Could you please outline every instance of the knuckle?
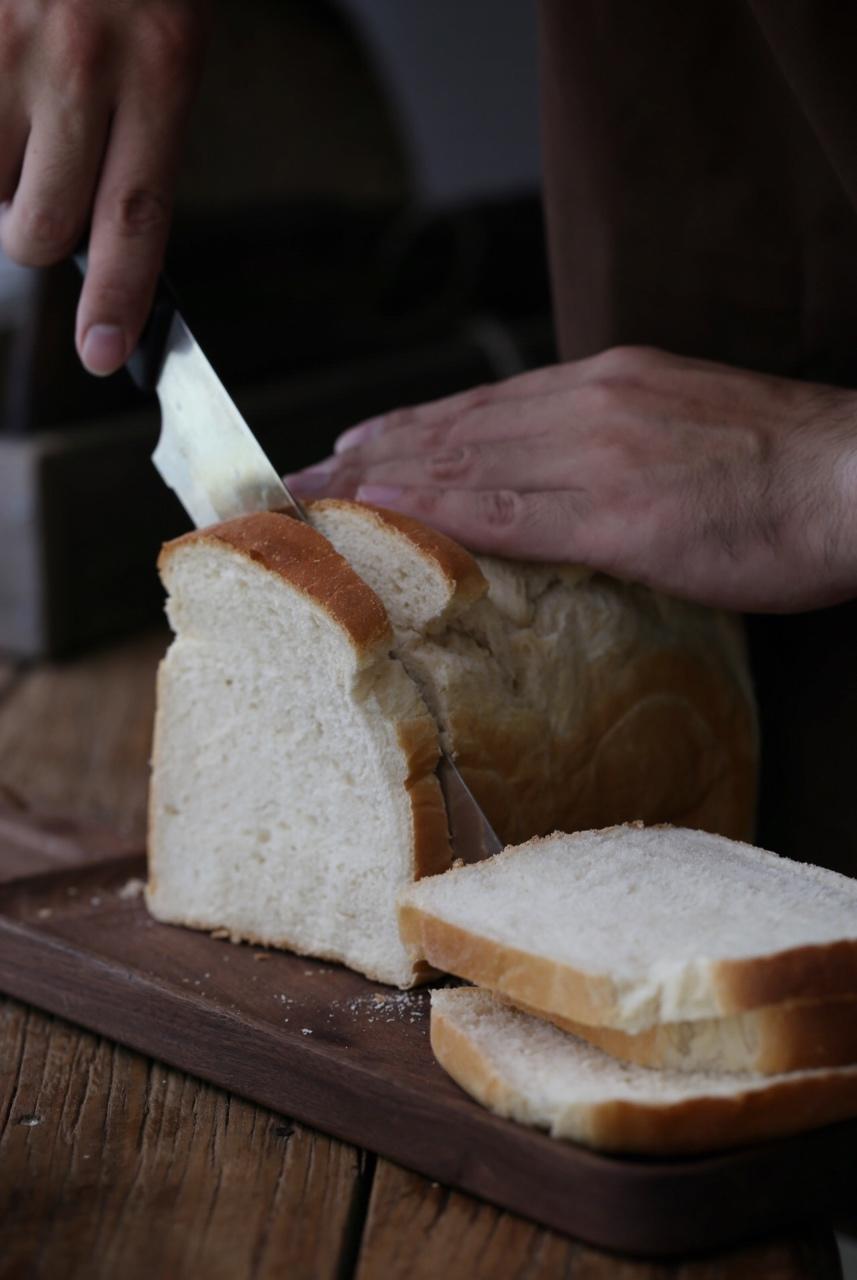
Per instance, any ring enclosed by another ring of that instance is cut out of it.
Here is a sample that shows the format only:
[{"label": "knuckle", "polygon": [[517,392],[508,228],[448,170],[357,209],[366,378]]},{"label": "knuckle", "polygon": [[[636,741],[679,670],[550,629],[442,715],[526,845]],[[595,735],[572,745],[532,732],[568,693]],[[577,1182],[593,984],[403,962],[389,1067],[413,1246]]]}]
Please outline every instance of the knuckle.
[{"label": "knuckle", "polygon": [[650,367],[662,355],[656,348],[639,345],[620,345],[608,349],[596,357],[595,364],[601,376],[614,379],[636,379]]},{"label": "knuckle", "polygon": [[435,516],[441,504],[443,495],[441,490],[426,488],[412,490],[414,508],[418,516],[423,516],[429,521]]},{"label": "knuckle", "polygon": [[53,208],[36,205],[28,208],[14,209],[3,225],[2,237],[4,249],[11,258],[22,265],[37,267],[49,265],[63,257],[74,244],[77,228],[68,215]]},{"label": "knuckle", "polygon": [[463,479],[472,471],[475,460],[475,454],[473,449],[467,446],[456,446],[432,455],[428,458],[426,465],[427,472],[430,477],[437,480]]},{"label": "knuckle", "polygon": [[600,377],[576,389],[574,399],[577,411],[583,418],[601,420],[612,417],[618,410],[624,398],[624,394],[617,384],[607,379]]},{"label": "knuckle", "polygon": [[418,449],[421,453],[430,454],[445,451],[453,426],[452,421],[448,421],[426,424],[420,429],[417,444]]},{"label": "knuckle", "polygon": [[142,185],[129,187],[114,194],[109,203],[112,213],[112,222],[117,232],[123,236],[134,238],[165,230],[170,219],[171,201],[166,194],[149,187]]},{"label": "knuckle", "polygon": [[519,525],[523,517],[524,503],[522,496],[513,490],[499,490],[497,491],[479,491],[476,496],[476,507],[477,517],[481,524],[495,531],[507,531]]},{"label": "knuckle", "polygon": [[492,384],[480,384],[462,393],[456,404],[457,412],[462,416],[482,408],[493,400],[495,389]]},{"label": "knuckle", "polygon": [[403,407],[386,412],[383,417],[383,434],[407,425],[413,421],[415,417],[415,413],[413,409],[409,407]]},{"label": "knuckle", "polygon": [[173,0],[147,6],[140,36],[140,50],[142,56],[152,70],[170,77],[181,72],[193,61],[199,42],[199,26],[194,9],[188,4],[178,4]]}]

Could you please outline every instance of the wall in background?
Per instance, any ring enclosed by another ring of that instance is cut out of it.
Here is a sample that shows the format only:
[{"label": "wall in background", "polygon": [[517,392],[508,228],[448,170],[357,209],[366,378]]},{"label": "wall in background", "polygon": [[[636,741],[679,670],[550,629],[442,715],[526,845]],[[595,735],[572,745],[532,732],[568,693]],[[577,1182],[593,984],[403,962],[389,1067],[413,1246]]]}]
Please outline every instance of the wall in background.
[{"label": "wall in background", "polygon": [[339,0],[340,7],[354,17],[391,95],[404,134],[411,150],[419,196],[432,205],[474,200],[536,187],[540,181],[538,126],[536,10],[531,0],[430,0]]}]

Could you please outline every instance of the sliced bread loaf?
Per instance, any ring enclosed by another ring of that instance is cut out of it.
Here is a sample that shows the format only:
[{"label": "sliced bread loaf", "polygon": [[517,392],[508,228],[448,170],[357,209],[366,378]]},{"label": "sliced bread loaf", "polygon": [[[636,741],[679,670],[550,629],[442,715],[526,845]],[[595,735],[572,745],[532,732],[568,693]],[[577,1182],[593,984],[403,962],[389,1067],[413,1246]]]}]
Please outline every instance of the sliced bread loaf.
[{"label": "sliced bread loaf", "polygon": [[150,910],[161,920],[230,932],[234,939],[247,939],[338,960],[390,984],[410,985],[425,968],[406,953],[396,929],[395,895],[418,876],[448,867],[450,856],[442,797],[433,771],[439,755],[436,726],[402,665],[390,655],[392,637],[385,609],[373,591],[316,531],[283,515],[268,513],[239,519],[180,539],[166,547],[160,561],[175,638],[159,674],[149,833],[150,875],[147,897]]},{"label": "sliced bread loaf", "polygon": [[552,1135],[606,1150],[653,1154],[677,1154],[715,1150],[795,1132],[857,1115],[857,1066],[754,1078],[727,1074],[656,1071],[618,1061],[583,1041],[547,1023],[506,1006],[488,992],[472,988],[432,991],[431,1044],[438,1061],[460,1086],[495,1113],[546,1130]]},{"label": "sliced bread loaf", "polygon": [[[721,1017],[659,1024],[634,1034],[606,1026],[593,1026],[554,1015],[546,1015],[551,1022],[617,1058],[650,1068],[680,1071],[721,1071],[768,1075],[807,1069],[857,1064],[857,996],[845,996],[837,999],[794,1001]],[[526,1009],[518,1002],[517,1007],[534,1014],[533,1009]]]},{"label": "sliced bread loaf", "polygon": [[440,791],[432,771],[441,733],[490,816],[507,839],[583,822],[646,815],[659,820],[682,815],[724,831],[744,830],[753,810],[755,731],[740,642],[729,619],[568,567],[524,566],[476,560],[456,544],[412,520],[353,503],[321,502],[310,507],[315,530],[268,512],[195,533],[164,548],[160,566],[170,597],[168,611],[177,635],[160,675],[151,810],[151,908],[159,917],[337,958],[377,978],[406,986],[426,970],[409,959],[397,936],[394,899],[398,889],[448,865],[450,855]]},{"label": "sliced bread loaf", "polygon": [[659,1023],[713,1018],[784,1002],[857,994],[857,880],[703,832],[632,824],[604,830],[537,839],[480,864],[456,868],[407,889],[400,898],[400,927],[414,957],[490,989],[543,1014],[637,1033]]},{"label": "sliced bread loaf", "polygon": [[310,518],[384,602],[395,633],[395,652],[418,684],[463,775],[503,841],[513,843],[558,829],[571,831],[633,819],[675,822],[742,838],[751,834],[755,799],[756,735],[753,703],[741,637],[735,619],[573,566],[529,564],[472,556],[446,538],[409,518],[350,502],[327,500],[310,504]]}]

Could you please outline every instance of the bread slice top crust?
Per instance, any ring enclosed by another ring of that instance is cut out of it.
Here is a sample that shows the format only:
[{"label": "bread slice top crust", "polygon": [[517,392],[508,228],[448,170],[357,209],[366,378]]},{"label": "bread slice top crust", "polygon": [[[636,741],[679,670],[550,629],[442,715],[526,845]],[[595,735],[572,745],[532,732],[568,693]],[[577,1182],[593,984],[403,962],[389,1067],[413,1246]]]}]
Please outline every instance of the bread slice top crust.
[{"label": "bread slice top crust", "polygon": [[820,867],[795,863],[754,847],[698,831],[631,824],[596,831],[554,835],[508,849],[487,862],[456,868],[404,891],[399,900],[401,937],[418,957],[545,1014],[637,1032],[659,1023],[713,1017],[781,1002],[857,993],[857,881]]},{"label": "bread slice top crust", "polygon": [[359,563],[361,576],[385,602],[393,627],[398,631],[423,631],[446,620],[485,595],[489,587],[474,557],[453,540],[411,518],[373,506],[339,499],[324,499],[307,504],[310,521],[336,547]]},{"label": "bread slice top crust", "polygon": [[[386,609],[376,594],[321,533],[307,524],[281,513],[263,512],[241,517],[186,534],[165,544],[159,557],[158,567],[167,585],[173,561],[185,548],[202,543],[219,543],[252,560],[321,607],[342,630],[360,662],[371,660],[379,651],[388,650],[392,644],[392,631]],[[181,619],[175,619],[174,630],[181,631]]]},{"label": "bread slice top crust", "polygon": [[485,1106],[504,1117],[547,1130],[553,1137],[568,1139],[605,1150],[667,1155],[720,1149],[798,1131],[857,1115],[857,1066],[753,1078],[729,1073],[655,1071],[621,1062],[545,1022],[506,1006],[489,993],[473,988],[432,991],[431,1042],[437,1060],[459,1085]]}]

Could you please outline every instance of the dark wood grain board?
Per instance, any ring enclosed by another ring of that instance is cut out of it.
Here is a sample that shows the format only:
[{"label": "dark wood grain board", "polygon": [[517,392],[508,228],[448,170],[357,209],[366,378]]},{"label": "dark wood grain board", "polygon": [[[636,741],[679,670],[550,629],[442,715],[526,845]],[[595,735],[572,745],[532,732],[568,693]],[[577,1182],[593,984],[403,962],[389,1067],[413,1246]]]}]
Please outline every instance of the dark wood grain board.
[{"label": "dark wood grain board", "polygon": [[123,855],[130,856],[139,851],[139,846],[105,828],[89,827],[85,843],[80,840],[80,824],[71,819],[59,816],[28,814],[22,804],[17,803],[13,793],[0,784],[0,883],[60,867],[70,867],[112,860]]},{"label": "dark wood grain board", "polygon": [[11,881],[0,889],[0,989],[346,1140],[368,1148],[447,1185],[458,1187],[529,1218],[604,1247],[647,1255],[671,1255],[728,1244],[815,1216],[829,1216],[857,1181],[857,1125],[850,1124],[711,1158],[676,1161],[617,1160],[559,1141],[494,1117],[471,1100],[435,1065],[428,1042],[428,993],[398,993],[334,965],[217,940],[198,932],[159,925],[148,916],[139,892],[143,855]]}]

